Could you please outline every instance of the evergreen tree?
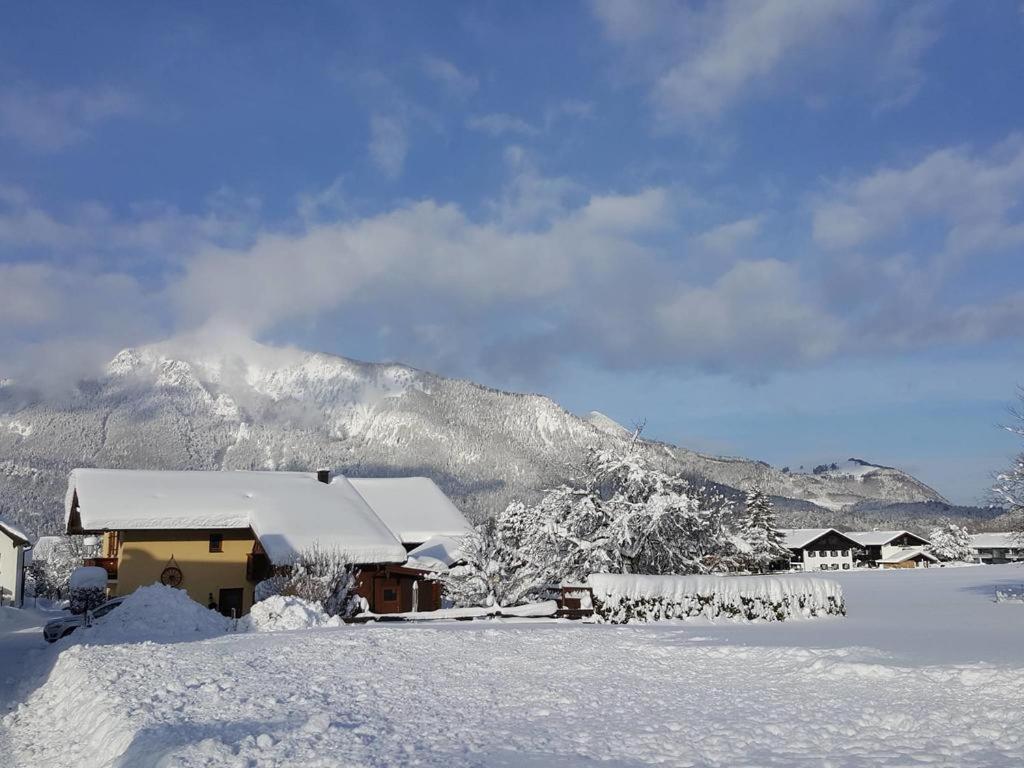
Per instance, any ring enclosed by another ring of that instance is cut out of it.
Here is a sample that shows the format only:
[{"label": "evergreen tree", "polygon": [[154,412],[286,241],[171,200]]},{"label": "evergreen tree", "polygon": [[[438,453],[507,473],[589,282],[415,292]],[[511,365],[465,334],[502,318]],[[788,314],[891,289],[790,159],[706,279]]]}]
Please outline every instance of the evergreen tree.
[{"label": "evergreen tree", "polygon": [[757,486],[747,491],[743,515],[740,522],[739,536],[749,549],[743,553],[741,560],[749,570],[762,573],[770,569],[771,565],[779,560],[788,559],[789,551],[784,545],[782,536],[777,529],[777,523],[773,505],[768,495]]},{"label": "evergreen tree", "polygon": [[928,534],[931,542],[931,552],[939,559],[945,561],[962,561],[971,559],[972,549],[971,534],[964,528],[951,523],[934,529]]}]

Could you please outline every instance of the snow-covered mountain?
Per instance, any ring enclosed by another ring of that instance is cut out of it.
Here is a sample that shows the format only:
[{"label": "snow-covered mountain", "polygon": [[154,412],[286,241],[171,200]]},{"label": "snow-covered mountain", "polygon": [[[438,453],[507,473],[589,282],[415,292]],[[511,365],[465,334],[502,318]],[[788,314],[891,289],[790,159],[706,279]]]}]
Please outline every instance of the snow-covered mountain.
[{"label": "snow-covered mountain", "polygon": [[[102,376],[81,383],[69,396],[38,396],[7,379],[0,388],[0,514],[40,534],[58,529],[67,473],[76,466],[188,469],[313,469],[327,467],[356,476],[422,474],[432,476],[471,517],[489,515],[515,497],[531,497],[567,476],[591,446],[623,444],[632,432],[596,411],[580,419],[544,396],[504,392],[395,364],[368,364],[330,355],[266,346],[240,339],[211,341],[196,336],[123,351],[110,362]],[[871,500],[881,503],[943,501],[935,491],[899,470],[864,463],[816,474],[787,474],[752,460],[708,456],[665,443],[643,442],[643,451],[665,468],[740,489],[759,478],[776,495],[838,510]]]}]

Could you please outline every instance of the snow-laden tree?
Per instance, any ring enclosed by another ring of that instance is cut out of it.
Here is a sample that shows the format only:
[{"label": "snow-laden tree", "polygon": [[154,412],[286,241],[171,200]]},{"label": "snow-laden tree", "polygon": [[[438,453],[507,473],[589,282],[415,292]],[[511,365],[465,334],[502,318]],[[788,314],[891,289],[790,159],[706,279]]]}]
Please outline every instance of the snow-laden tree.
[{"label": "snow-laden tree", "polygon": [[727,525],[732,503],[719,493],[668,474],[644,461],[637,451],[592,450],[571,481],[549,490],[536,505],[513,503],[495,519],[476,528],[461,544],[467,562],[437,577],[444,585],[447,596],[459,605],[512,605],[540,594],[546,586],[582,582],[592,573],[626,573],[671,574],[702,573],[734,567],[738,554]]},{"label": "snow-laden tree", "polygon": [[754,572],[766,572],[774,562],[789,558],[789,550],[785,547],[782,536],[778,531],[774,507],[768,495],[758,486],[747,491],[743,513],[740,518],[738,528],[738,536],[748,546],[740,558],[745,567]]},{"label": "snow-laden tree", "polygon": [[736,553],[725,524],[732,504],[718,493],[699,487],[650,465],[637,451],[592,450],[572,481],[550,490],[534,508],[518,512],[528,533],[520,539],[525,559],[543,572],[546,583],[580,582],[593,573],[700,573],[723,568],[732,563]]},{"label": "snow-laden tree", "polygon": [[[1024,546],[1024,451],[1015,457],[1011,466],[1003,472],[997,475],[994,490],[996,497],[1008,507],[1011,517],[1011,527],[1019,542]],[[1008,431],[1024,439],[1024,409],[1010,409],[1016,423],[1005,427]],[[1024,404],[1024,388],[1018,388],[1018,399]]]},{"label": "snow-laden tree", "polygon": [[[299,597],[308,602],[320,604],[328,615],[345,617],[358,613],[362,606],[362,600],[356,593],[358,570],[337,552],[315,545],[300,553],[293,563],[284,569],[283,580],[279,586],[279,594]],[[269,596],[268,584],[263,590],[263,597]]]},{"label": "snow-laden tree", "polygon": [[671,475],[651,465],[636,451],[597,450],[590,454],[574,487],[563,487],[544,501],[571,501],[574,513],[564,517],[577,522],[575,537],[565,537],[557,527],[553,532],[563,545],[564,558],[558,563],[561,579],[583,577],[595,572],[636,573],[702,573],[724,567],[736,555],[725,524],[732,504],[720,494],[692,484],[679,476]]},{"label": "snow-laden tree", "polygon": [[69,583],[71,574],[82,565],[85,558],[92,556],[92,548],[86,545],[82,536],[61,536],[47,549],[45,557],[34,555],[28,569],[34,583],[36,597],[59,600],[69,597],[70,588]]},{"label": "snow-laden tree", "polygon": [[513,503],[503,514],[476,527],[461,540],[459,549],[464,562],[432,577],[441,583],[445,595],[457,607],[480,606],[512,606],[521,604],[535,598],[544,586],[543,565],[529,561],[528,553],[532,551],[529,540],[534,532],[521,526],[532,517],[523,504]]},{"label": "snow-laden tree", "polygon": [[928,536],[931,543],[931,552],[939,559],[945,561],[961,561],[970,559],[972,551],[970,533],[964,528],[951,523],[943,526],[934,528]]}]

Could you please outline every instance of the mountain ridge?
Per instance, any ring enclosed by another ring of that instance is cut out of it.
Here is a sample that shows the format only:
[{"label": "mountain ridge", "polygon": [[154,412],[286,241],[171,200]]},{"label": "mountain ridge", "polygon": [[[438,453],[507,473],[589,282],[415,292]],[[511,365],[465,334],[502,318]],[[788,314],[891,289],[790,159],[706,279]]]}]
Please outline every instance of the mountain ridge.
[{"label": "mountain ridge", "polygon": [[[494,514],[512,498],[530,498],[565,479],[591,446],[621,447],[634,433],[597,411],[578,418],[544,395],[508,392],[394,363],[371,363],[289,347],[273,347],[243,338],[207,338],[194,335],[120,351],[100,374],[63,396],[27,396],[13,381],[0,388],[0,513],[40,534],[57,529],[66,473],[76,465],[163,469],[311,469],[325,466],[352,475],[425,474],[434,478],[472,518]],[[855,472],[831,471],[817,475],[788,474],[753,459],[710,456],[664,442],[640,440],[637,447],[653,462],[667,470],[739,490],[757,481],[776,497],[811,503],[824,515],[871,501],[883,504],[945,501],[940,494],[901,470],[872,465]]]}]

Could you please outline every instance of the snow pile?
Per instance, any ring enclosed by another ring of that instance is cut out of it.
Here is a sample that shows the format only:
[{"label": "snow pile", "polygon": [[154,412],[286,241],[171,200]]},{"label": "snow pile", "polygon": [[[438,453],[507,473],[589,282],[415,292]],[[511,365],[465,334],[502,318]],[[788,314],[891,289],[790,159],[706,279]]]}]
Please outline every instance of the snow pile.
[{"label": "snow pile", "polygon": [[185,591],[158,584],[136,589],[117,607],[95,621],[92,626],[78,631],[72,636],[87,642],[123,642],[134,641],[179,642],[216,636],[230,630],[230,621],[220,614],[205,607],[190,599]]},{"label": "snow pile", "polygon": [[610,623],[641,622],[702,617],[710,619],[720,618],[777,621],[798,617],[814,617],[822,615],[846,615],[841,587],[836,582],[809,577],[780,577],[662,576],[595,574],[589,577],[588,583],[593,591],[595,614],[599,621]]},{"label": "snow pile", "polygon": [[239,621],[239,630],[249,632],[270,632],[328,626],[341,626],[344,622],[338,617],[332,617],[327,614],[320,603],[307,601],[295,596],[275,595],[253,605],[249,614]]}]

